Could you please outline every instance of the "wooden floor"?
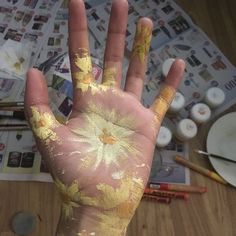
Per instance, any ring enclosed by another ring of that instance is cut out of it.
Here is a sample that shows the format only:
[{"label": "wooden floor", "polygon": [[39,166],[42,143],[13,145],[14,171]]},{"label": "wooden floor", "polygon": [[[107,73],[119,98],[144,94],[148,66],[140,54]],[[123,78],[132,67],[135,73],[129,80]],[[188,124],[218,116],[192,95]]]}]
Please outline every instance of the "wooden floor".
[{"label": "wooden floor", "polygon": [[[175,201],[169,205],[146,202],[141,203],[128,229],[128,236],[236,236],[236,189],[216,183],[200,175],[191,172],[191,183],[201,185],[207,186],[209,192],[201,196],[195,195],[187,202],[180,201]],[[59,198],[54,186],[48,183],[25,183],[3,182],[0,182],[0,236],[13,236],[9,228],[10,219],[15,212],[27,210],[38,215],[38,221],[37,230],[30,236],[54,236],[58,219],[60,202]],[[197,25],[203,29],[236,67],[236,0],[177,0],[181,7],[189,14]],[[206,135],[208,129],[204,129],[199,135],[191,144],[192,148],[203,148]],[[210,168],[208,161],[198,159],[201,165],[205,165]],[[191,152],[190,157],[193,158],[194,154]],[[236,107],[231,109],[236,111]]]}]

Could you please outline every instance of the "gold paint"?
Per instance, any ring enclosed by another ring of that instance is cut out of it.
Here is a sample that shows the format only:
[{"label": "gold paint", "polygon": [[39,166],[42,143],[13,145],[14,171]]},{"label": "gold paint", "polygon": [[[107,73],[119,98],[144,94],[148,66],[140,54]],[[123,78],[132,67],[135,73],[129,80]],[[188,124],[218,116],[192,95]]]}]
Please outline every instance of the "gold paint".
[{"label": "gold paint", "polygon": [[55,179],[55,184],[59,190],[61,196],[62,202],[62,214],[63,218],[67,220],[68,219],[73,217],[73,208],[75,208],[79,207],[79,204],[77,203],[79,199],[79,188],[78,181],[73,181],[71,185],[69,186],[64,185],[59,179]]},{"label": "gold paint", "polygon": [[73,208],[77,208],[81,206],[82,205],[87,205],[92,206],[97,205],[97,200],[86,196],[81,190],[80,192],[80,187],[78,182],[79,181],[75,180],[68,186],[62,183],[59,179],[55,179],[54,181],[60,193],[62,201],[62,216],[65,220],[72,219],[73,217]]},{"label": "gold paint", "polygon": [[163,86],[163,87],[160,92],[159,97],[163,98],[168,104],[172,104],[171,103],[175,96],[176,92],[176,91],[172,86],[167,85]]},{"label": "gold paint", "polygon": [[146,62],[145,61],[145,59],[149,51],[151,42],[152,32],[150,28],[141,24],[138,24],[137,26],[136,33],[134,41],[134,44],[132,52],[132,57],[138,55],[142,63]]},{"label": "gold paint", "polygon": [[111,86],[115,86],[116,84],[117,70],[114,66],[113,68],[111,67],[105,67],[104,71],[103,72],[103,85],[111,87]]},{"label": "gold paint", "polygon": [[121,181],[118,187],[116,188],[110,185],[106,184],[98,184],[97,189],[102,193],[97,195],[98,202],[99,206],[104,208],[104,214],[98,214],[99,222],[100,222],[98,226],[96,231],[101,235],[105,236],[116,235],[125,235],[125,232],[131,218],[135,212],[143,193],[144,185],[143,181],[138,178],[127,176],[125,176]]},{"label": "gold paint", "polygon": [[99,136],[100,141],[105,144],[109,144],[111,145],[117,142],[117,139],[109,133],[108,132],[106,128],[105,128],[101,131],[104,132],[100,135]]},{"label": "gold paint", "polygon": [[[92,95],[97,94],[95,93],[100,93],[108,91],[111,88],[106,85],[101,84],[97,84],[93,79],[93,75],[84,75],[84,73],[82,72],[77,72],[73,74],[76,80],[76,87],[77,89],[81,89],[82,92],[86,92],[91,91]],[[113,91],[112,89],[111,91]]]},{"label": "gold paint", "polygon": [[80,48],[78,53],[75,54],[75,65],[82,71],[86,73],[92,72],[92,66],[91,57],[89,55],[88,50],[84,48]]},{"label": "gold paint", "polygon": [[158,97],[158,99],[156,99],[153,105],[155,114],[159,114],[160,116],[160,117],[164,116],[164,115],[168,109],[169,105],[166,100],[165,101],[162,97]]},{"label": "gold paint", "polygon": [[83,168],[88,168],[92,167],[95,163],[95,161],[93,157],[88,156],[86,157],[81,159],[81,163],[82,162],[79,166],[78,170],[79,170]]},{"label": "gold paint", "polygon": [[152,110],[154,111],[155,115],[155,122],[159,125],[160,125],[162,120],[168,109],[175,95],[176,91],[172,86],[166,85],[161,89],[159,96],[154,102],[152,106]]},{"label": "gold paint", "polygon": [[83,93],[84,92],[88,91],[89,87],[90,84],[93,83],[92,65],[91,58],[89,55],[88,50],[86,49],[82,49],[82,47],[76,55],[75,53],[75,64],[79,70],[79,72],[77,72],[74,74],[76,83],[76,88],[81,89]]},{"label": "gold paint", "polygon": [[[133,208],[132,213],[136,207],[137,202],[139,202],[141,196],[144,188],[143,181],[140,179],[136,180],[133,178],[127,176],[122,179],[119,187],[115,188],[107,184],[102,184],[102,183],[97,185],[97,189],[103,193],[99,196],[97,196],[98,201],[100,206],[101,206],[105,209],[111,209],[115,208],[116,213],[120,212],[125,209],[124,208],[124,204],[128,203],[129,205],[129,209]],[[126,215],[127,218],[131,215]],[[120,209],[119,206],[123,206]],[[129,212],[131,212],[130,209]]]},{"label": "gold paint", "polygon": [[16,70],[19,71],[21,70],[21,67],[25,60],[23,57],[20,57],[18,61],[13,65]]},{"label": "gold paint", "polygon": [[[113,164],[119,165],[119,161],[123,160],[125,158],[129,158],[131,155],[135,157],[140,153],[137,148],[135,144],[132,140],[132,137],[135,132],[130,129],[134,124],[133,119],[129,117],[122,117],[114,110],[110,111],[98,106],[93,105],[89,104],[88,109],[83,115],[84,122],[84,126],[71,130],[74,133],[79,136],[77,142],[87,143],[89,146],[87,150],[88,158],[93,157],[95,160],[94,168],[97,168],[102,162],[107,166]],[[103,145],[105,144],[111,144],[109,145]]]},{"label": "gold paint", "polygon": [[32,129],[35,135],[40,139],[46,142],[46,144],[49,144],[50,141],[60,141],[59,136],[58,138],[57,134],[52,130],[60,125],[58,123],[51,114],[46,112],[42,113],[40,113],[37,107],[33,106],[31,108],[32,113],[32,117],[30,119],[30,123],[32,127]]}]

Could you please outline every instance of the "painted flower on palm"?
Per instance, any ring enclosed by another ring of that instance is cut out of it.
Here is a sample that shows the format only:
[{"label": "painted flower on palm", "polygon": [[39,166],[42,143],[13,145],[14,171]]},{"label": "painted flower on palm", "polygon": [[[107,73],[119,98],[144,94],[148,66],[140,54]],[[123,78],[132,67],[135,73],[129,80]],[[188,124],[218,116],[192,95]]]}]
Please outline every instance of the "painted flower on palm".
[{"label": "painted flower on palm", "polygon": [[78,53],[76,54],[75,55],[75,65],[79,70],[79,71],[74,73],[74,75],[76,83],[76,87],[77,89],[81,89],[82,92],[86,92],[90,90],[92,94],[95,94],[99,92],[106,91],[110,88],[109,87],[102,85],[99,84],[95,81],[94,80],[92,70],[92,66],[91,57],[90,57],[87,49],[80,48]]},{"label": "painted flower on palm", "polygon": [[87,196],[80,188],[79,184],[77,180],[74,180],[70,185],[66,185],[56,178],[55,180],[54,178],[54,182],[60,193],[62,201],[62,215],[65,220],[73,218],[73,209],[79,207],[83,205],[87,205],[92,206],[97,205],[97,200]]},{"label": "painted flower on palm", "polygon": [[98,106],[92,105],[90,103],[88,111],[83,114],[84,123],[83,127],[78,127],[71,130],[79,137],[74,140],[80,143],[85,143],[90,144],[86,151],[86,157],[82,159],[88,163],[90,163],[87,159],[89,158],[95,160],[92,162],[95,169],[102,163],[106,166],[113,164],[119,165],[119,162],[131,156],[136,157],[139,153],[139,152],[135,144],[132,140],[132,137],[135,132],[131,129],[134,123],[132,117],[122,117],[114,110],[110,111]]},{"label": "painted flower on palm", "polygon": [[53,130],[55,128],[59,126],[59,124],[57,121],[50,113],[46,112],[39,112],[38,108],[34,106],[32,106],[31,109],[32,113],[32,117],[30,119],[30,123],[32,127],[32,129],[35,135],[41,140],[45,141],[47,145],[51,141],[60,141],[59,137],[57,135]]},{"label": "painted flower on palm", "polygon": [[73,208],[76,208],[80,206],[78,203],[80,195],[78,181],[74,181],[68,186],[62,183],[59,179],[55,179],[55,184],[57,187],[60,193],[62,201],[62,215],[64,219],[68,219],[73,217]]},{"label": "painted flower on palm", "polygon": [[125,230],[139,203],[142,195],[143,194],[144,184],[143,180],[139,178],[130,176],[124,176],[120,183],[119,187],[114,187],[107,184],[102,183],[97,185],[97,189],[101,192],[98,195],[98,201],[100,205],[106,210],[105,213],[107,214],[98,214],[98,217],[101,222],[106,222],[105,224],[101,224],[98,228],[99,235],[109,236],[110,235],[124,235]]}]

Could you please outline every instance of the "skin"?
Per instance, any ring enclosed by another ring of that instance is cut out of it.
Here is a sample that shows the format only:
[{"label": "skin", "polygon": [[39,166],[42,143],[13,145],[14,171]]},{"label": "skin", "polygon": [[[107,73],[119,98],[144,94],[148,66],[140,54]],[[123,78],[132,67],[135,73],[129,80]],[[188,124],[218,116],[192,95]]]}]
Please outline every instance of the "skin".
[{"label": "skin", "polygon": [[74,90],[73,107],[72,113],[66,125],[59,123],[50,111],[46,84],[43,75],[35,69],[28,70],[25,97],[25,112],[36,139],[39,151],[46,162],[61,196],[62,202],[61,218],[57,230],[57,236],[91,235],[105,236],[126,234],[126,229],[139,204],[146,183],[148,179],[157,134],[163,118],[181,80],[185,67],[183,60],[176,60],[172,67],[160,93],[150,109],[143,107],[140,101],[145,73],[149,46],[151,38],[152,24],[151,20],[144,18],[139,20],[129,67],[124,92],[119,89],[122,72],[122,62],[124,54],[125,36],[127,21],[128,4],[126,0],[117,0],[113,2],[104,59],[104,75],[102,84],[96,84],[92,76],[88,40],[86,16],[83,0],[69,0],[69,49]]}]

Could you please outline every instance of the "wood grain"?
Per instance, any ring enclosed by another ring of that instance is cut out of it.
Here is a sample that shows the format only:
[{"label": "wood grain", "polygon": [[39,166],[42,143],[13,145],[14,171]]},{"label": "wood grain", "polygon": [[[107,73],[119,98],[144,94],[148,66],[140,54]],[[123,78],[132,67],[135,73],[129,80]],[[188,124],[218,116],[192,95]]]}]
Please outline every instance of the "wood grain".
[{"label": "wood grain", "polygon": [[[191,184],[207,186],[208,192],[203,195],[192,195],[188,202],[177,200],[168,205],[157,203],[142,201],[128,229],[127,236],[232,236],[236,236],[236,189],[231,187],[222,185],[196,173],[191,172]],[[59,215],[60,201],[58,194],[53,185],[49,183],[12,182],[0,181],[0,236],[14,236],[15,234],[11,232],[9,224],[11,218],[16,212],[24,210],[35,214],[38,222],[36,231],[30,236],[54,236]],[[236,13],[235,15],[236,4],[236,0],[229,0],[225,1],[219,0],[177,0],[177,2],[192,18],[197,25],[204,30],[207,34],[235,66],[236,64]],[[202,128],[197,138],[191,142],[191,150],[197,148],[204,148],[207,132],[212,124],[209,124]],[[191,151],[190,158],[201,165],[212,168],[207,160],[197,158],[195,154]],[[236,111],[236,106],[231,109]]]}]

